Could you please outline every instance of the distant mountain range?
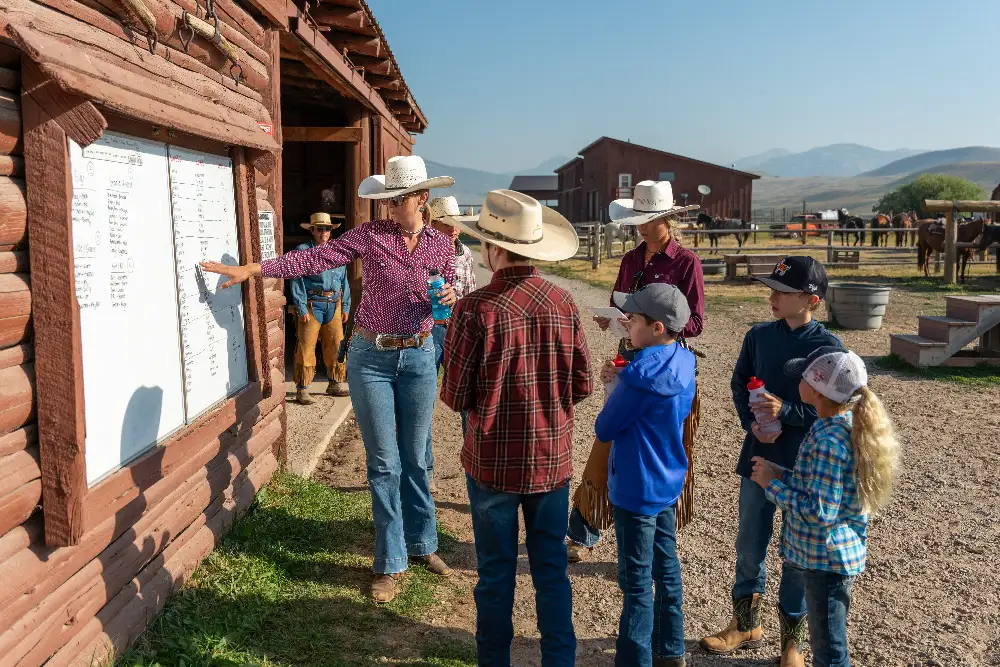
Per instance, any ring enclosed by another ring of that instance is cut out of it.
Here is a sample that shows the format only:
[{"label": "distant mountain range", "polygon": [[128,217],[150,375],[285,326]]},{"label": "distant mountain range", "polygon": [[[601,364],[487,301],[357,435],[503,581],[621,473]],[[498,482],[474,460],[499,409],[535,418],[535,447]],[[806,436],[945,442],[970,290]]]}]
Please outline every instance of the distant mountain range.
[{"label": "distant mountain range", "polygon": [[964,163],[981,163],[1000,162],[1000,148],[975,146],[968,147],[926,152],[892,162],[861,175],[867,177],[907,174],[923,170],[934,169],[944,165],[954,165]]},{"label": "distant mountain range", "polygon": [[845,177],[858,175],[884,166],[888,164],[924,152],[919,150],[905,149],[884,151],[861,145],[844,143],[818,147],[803,152],[793,153],[783,149],[776,149],[742,159],[735,163],[738,169],[779,177],[800,178],[825,176],[830,177]]}]

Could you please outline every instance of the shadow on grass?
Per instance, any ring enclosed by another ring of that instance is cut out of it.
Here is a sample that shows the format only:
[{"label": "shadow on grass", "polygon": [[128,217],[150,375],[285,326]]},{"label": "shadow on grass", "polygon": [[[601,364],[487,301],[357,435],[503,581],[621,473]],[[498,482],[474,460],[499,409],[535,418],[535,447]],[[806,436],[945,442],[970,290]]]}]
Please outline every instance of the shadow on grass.
[{"label": "shadow on grass", "polygon": [[938,380],[978,388],[984,388],[1000,386],[1000,367],[987,365],[980,365],[968,367],[914,367],[898,356],[892,354],[887,356],[866,358],[866,364],[880,370],[889,371],[896,377],[903,379],[926,380]]},{"label": "shadow on grass", "polygon": [[[118,665],[141,667],[184,665],[200,666],[257,665],[266,666],[307,665],[324,666],[390,664],[395,662],[432,667],[456,667],[475,664],[475,640],[468,631],[435,627],[419,619],[437,603],[435,597],[454,586],[419,567],[411,567],[400,586],[396,600],[378,607],[366,597],[371,577],[372,523],[368,493],[344,493],[289,475],[279,475],[262,491],[248,515],[238,522],[177,595],[173,596],[134,647],[118,661]],[[441,549],[445,554],[459,545],[452,535],[440,535]]]}]

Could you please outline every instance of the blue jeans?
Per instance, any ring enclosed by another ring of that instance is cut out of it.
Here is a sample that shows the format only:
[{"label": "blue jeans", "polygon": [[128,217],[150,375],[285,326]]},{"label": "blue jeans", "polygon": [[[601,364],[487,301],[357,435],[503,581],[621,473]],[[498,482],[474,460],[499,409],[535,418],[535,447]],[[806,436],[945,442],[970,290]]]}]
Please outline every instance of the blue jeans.
[{"label": "blue jeans", "polygon": [[[749,478],[741,477],[739,501],[739,521],[736,545],[736,575],[732,593],[733,599],[749,598],[755,593],[763,596],[766,588],[767,569],[765,561],[768,547],[772,536],[773,522],[776,506],[767,499],[763,489]],[[802,571],[783,563],[778,597],[781,610],[792,619],[797,619],[806,613],[805,592]]]},{"label": "blue jeans", "polygon": [[397,573],[407,569],[408,555],[421,556],[434,553],[438,547],[434,504],[430,492],[425,458],[427,437],[431,427],[436,391],[433,345],[429,338],[422,347],[393,351],[378,351],[374,344],[355,336],[352,340],[347,362],[347,375],[354,411],[366,449],[367,477],[371,489],[375,536],[374,571],[379,574]]},{"label": "blue jeans", "polygon": [[804,578],[810,643],[814,667],[850,667],[847,637],[847,617],[850,605],[851,593],[854,577],[831,572],[816,570],[798,570]]},{"label": "blue jeans", "polygon": [[510,667],[510,650],[514,632],[512,619],[518,552],[518,507],[522,507],[526,532],[526,544],[535,597],[543,667],[561,667],[575,665],[576,638],[572,622],[572,593],[567,571],[567,552],[563,527],[569,502],[569,485],[541,494],[517,494],[489,489],[466,475],[477,558],[478,581],[474,593],[477,609],[477,626],[476,635],[478,664],[483,667]]},{"label": "blue jeans", "polygon": [[652,667],[653,655],[663,658],[679,658],[685,655],[681,570],[676,551],[675,506],[671,506],[657,515],[651,516],[637,514],[619,507],[613,508],[618,548],[618,575],[619,587],[623,594],[623,608],[616,647],[615,665],[623,667]]},{"label": "blue jeans", "polygon": [[[443,363],[443,352],[444,342],[447,331],[447,327],[440,325],[433,325],[432,334],[435,351],[436,375]],[[432,433],[428,433],[426,449],[427,468],[429,477],[433,477],[434,465],[434,459],[432,441]],[[460,411],[463,439],[467,431],[467,411]]]}]

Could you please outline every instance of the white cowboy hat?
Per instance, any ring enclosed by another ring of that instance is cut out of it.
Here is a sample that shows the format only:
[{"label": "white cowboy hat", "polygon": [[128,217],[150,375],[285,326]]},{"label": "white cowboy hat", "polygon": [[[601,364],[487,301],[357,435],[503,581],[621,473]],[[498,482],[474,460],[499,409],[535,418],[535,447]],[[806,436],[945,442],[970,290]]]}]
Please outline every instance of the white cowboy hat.
[{"label": "white cowboy hat", "polygon": [[488,192],[479,216],[467,216],[471,220],[465,221],[453,219],[457,227],[475,238],[506,249],[523,256],[544,261],[559,261],[573,257],[579,248],[579,238],[572,224],[556,211],[542,205],[532,197],[512,190],[496,190]]},{"label": "white cowboy hat", "polygon": [[635,186],[632,199],[621,199],[613,201],[609,206],[609,215],[612,221],[622,225],[641,225],[671,215],[700,208],[700,205],[677,206],[673,196],[671,183],[667,181],[651,181],[647,180],[640,182]]},{"label": "white cowboy hat", "polygon": [[451,196],[433,198],[428,204],[431,220],[441,220],[446,224],[451,224],[456,221],[463,222],[470,222],[475,221],[478,217],[470,215],[462,216],[456,198]]},{"label": "white cowboy hat", "polygon": [[428,179],[425,163],[419,156],[397,156],[390,158],[387,162],[384,175],[376,175],[365,178],[358,188],[358,196],[367,199],[386,199],[432,188],[441,188],[454,186],[454,179],[449,176],[442,176]]},{"label": "white cowboy hat", "polygon": [[331,218],[337,218],[341,220],[345,218],[345,214],[331,214],[323,212],[311,214],[309,223],[300,223],[300,227],[304,229],[311,230],[316,227],[321,226],[327,226],[334,228],[341,226],[342,222],[333,223]]}]

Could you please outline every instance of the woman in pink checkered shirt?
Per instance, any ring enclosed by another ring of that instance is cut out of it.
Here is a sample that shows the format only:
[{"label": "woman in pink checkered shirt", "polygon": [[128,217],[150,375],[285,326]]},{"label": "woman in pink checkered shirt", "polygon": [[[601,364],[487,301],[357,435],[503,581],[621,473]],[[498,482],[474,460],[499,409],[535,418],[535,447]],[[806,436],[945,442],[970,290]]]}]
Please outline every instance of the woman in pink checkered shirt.
[{"label": "woman in pink checkered shirt", "polygon": [[452,177],[428,178],[422,158],[402,155],[388,160],[385,176],[366,177],[359,188],[358,197],[387,201],[390,219],[369,221],[316,248],[290,252],[257,265],[231,266],[204,261],[203,269],[230,277],[224,288],[255,276],[289,278],[314,274],[361,259],[364,284],[347,362],[347,376],[354,412],[364,440],[375,527],[374,577],[370,591],[375,602],[389,602],[395,597],[395,585],[411,559],[424,564],[431,572],[447,577],[451,571],[436,553],[438,546],[434,504],[429,484],[427,452],[437,388],[436,357],[432,334],[434,323],[427,286],[430,270],[437,270],[448,283],[438,293],[441,304],[455,304],[456,256],[453,238],[425,224],[430,188],[452,186]]}]

